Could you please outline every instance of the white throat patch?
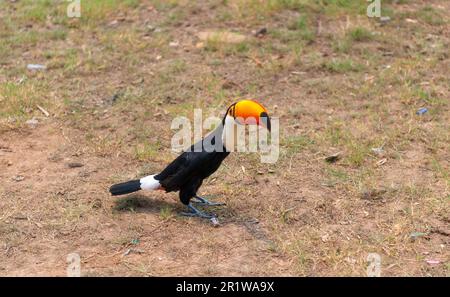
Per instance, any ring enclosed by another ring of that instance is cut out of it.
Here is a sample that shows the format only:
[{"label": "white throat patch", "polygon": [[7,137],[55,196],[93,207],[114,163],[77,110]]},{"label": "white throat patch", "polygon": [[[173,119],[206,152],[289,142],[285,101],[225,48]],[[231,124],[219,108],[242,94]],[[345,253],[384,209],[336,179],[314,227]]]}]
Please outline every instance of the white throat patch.
[{"label": "white throat patch", "polygon": [[[227,151],[231,152],[233,151],[245,151],[245,125],[240,124],[235,121],[234,117],[227,115],[225,118],[224,128],[222,136],[222,141]],[[242,149],[242,144],[243,146],[243,150]]]}]

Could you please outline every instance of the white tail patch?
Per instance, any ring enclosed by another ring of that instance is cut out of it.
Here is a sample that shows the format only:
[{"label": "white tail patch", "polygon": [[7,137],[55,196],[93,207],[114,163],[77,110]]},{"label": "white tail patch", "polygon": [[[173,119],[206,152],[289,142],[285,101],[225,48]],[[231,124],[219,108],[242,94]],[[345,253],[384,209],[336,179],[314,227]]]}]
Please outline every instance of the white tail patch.
[{"label": "white tail patch", "polygon": [[156,190],[160,188],[161,186],[161,185],[158,180],[157,180],[153,177],[156,175],[150,175],[140,179],[140,186],[142,190]]}]

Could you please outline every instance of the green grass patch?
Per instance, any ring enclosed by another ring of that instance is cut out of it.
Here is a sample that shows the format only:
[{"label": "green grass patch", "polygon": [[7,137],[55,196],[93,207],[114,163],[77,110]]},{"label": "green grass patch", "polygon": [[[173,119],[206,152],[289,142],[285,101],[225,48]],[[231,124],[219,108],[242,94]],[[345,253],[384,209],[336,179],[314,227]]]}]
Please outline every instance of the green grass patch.
[{"label": "green grass patch", "polygon": [[436,158],[432,158],[431,163],[431,167],[438,177],[442,177],[446,182],[448,186],[449,185],[450,187],[450,173],[449,169],[444,167]]},{"label": "green grass patch", "polygon": [[139,0],[102,0],[100,1],[82,1],[81,8],[81,20],[87,21],[95,23],[98,21],[102,21],[106,19],[112,15],[124,10],[128,8],[137,8],[140,2]]},{"label": "green grass patch", "polygon": [[291,34],[290,38],[296,39],[300,38],[300,39],[308,41],[312,41],[315,39],[315,35],[314,31],[310,29],[310,25],[306,16],[302,15],[303,16],[300,16],[289,24],[288,25],[288,29],[292,31],[295,31],[295,34]]},{"label": "green grass patch", "polygon": [[330,61],[324,63],[323,66],[325,69],[331,72],[337,73],[358,72],[363,70],[364,68],[365,67],[361,64],[357,63],[352,60],[348,58],[346,59],[334,59]]},{"label": "green grass patch", "polygon": [[158,155],[160,150],[162,147],[162,143],[159,141],[153,142],[147,141],[135,147],[135,158],[140,161],[146,161],[150,160]]},{"label": "green grass patch", "polygon": [[325,170],[326,179],[325,184],[326,185],[332,187],[338,184],[342,184],[348,182],[350,179],[349,175],[344,171],[342,169],[336,168],[335,169],[334,165],[329,165]]},{"label": "green grass patch", "polygon": [[159,215],[162,220],[167,220],[174,216],[172,207],[169,206],[165,206],[161,208]]},{"label": "green grass patch", "polygon": [[290,136],[286,138],[281,141],[281,146],[286,148],[289,155],[290,154],[294,154],[299,152],[303,150],[314,143],[314,140],[313,140],[306,136],[300,135],[293,135],[295,136]]},{"label": "green grass patch", "polygon": [[344,54],[348,54],[352,47],[352,41],[348,38],[339,38],[335,40],[334,39],[332,46],[334,52]]},{"label": "green grass patch", "polygon": [[354,41],[361,42],[369,41],[373,39],[373,34],[367,29],[363,27],[357,27],[347,32],[347,36],[352,40]]},{"label": "green grass patch", "polygon": [[0,84],[0,119],[12,118],[16,121],[20,122],[25,119],[29,118],[32,113],[36,111],[37,105],[45,106],[46,101],[45,96],[46,88],[43,83],[37,83],[33,81],[26,80],[21,83],[5,82]]},{"label": "green grass patch", "polygon": [[443,25],[447,23],[444,19],[439,11],[434,8],[430,6],[427,6],[417,11],[416,14],[418,18],[427,23],[434,26],[438,26]]}]

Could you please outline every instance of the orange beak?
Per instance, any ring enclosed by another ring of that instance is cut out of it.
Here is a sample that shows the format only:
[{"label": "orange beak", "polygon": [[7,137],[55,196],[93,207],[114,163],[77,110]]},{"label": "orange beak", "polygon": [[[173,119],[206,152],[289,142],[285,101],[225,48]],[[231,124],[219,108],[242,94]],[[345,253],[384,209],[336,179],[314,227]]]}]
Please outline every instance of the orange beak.
[{"label": "orange beak", "polygon": [[266,127],[270,133],[271,127],[270,118],[267,111],[264,106],[257,102],[253,100],[241,100],[230,107],[228,111],[229,115],[234,117],[239,123],[249,125],[256,124],[260,126]]}]

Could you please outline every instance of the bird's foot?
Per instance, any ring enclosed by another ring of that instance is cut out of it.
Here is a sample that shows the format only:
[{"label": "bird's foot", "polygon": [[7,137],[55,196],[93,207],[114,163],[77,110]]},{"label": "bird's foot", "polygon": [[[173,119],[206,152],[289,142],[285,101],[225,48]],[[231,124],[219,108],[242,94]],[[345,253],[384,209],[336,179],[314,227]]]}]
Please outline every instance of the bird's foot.
[{"label": "bird's foot", "polygon": [[194,198],[195,200],[193,202],[199,205],[208,206],[221,206],[225,205],[225,203],[219,202],[212,202],[204,198],[199,196],[195,196]]},{"label": "bird's foot", "polygon": [[181,212],[180,214],[184,216],[194,217],[198,217],[210,219],[216,218],[217,217],[211,214],[205,213],[197,209],[193,206],[190,203],[187,207],[189,211],[190,212]]}]

